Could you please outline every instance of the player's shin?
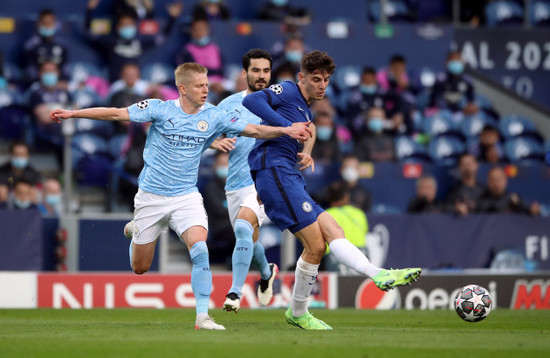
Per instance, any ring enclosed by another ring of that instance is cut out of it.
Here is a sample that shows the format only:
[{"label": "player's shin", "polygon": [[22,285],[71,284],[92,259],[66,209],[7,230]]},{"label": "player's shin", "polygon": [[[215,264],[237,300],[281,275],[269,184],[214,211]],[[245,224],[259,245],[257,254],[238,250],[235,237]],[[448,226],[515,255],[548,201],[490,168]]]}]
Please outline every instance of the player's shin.
[{"label": "player's shin", "polygon": [[339,262],[366,276],[373,277],[377,275],[382,269],[370,263],[367,257],[354,245],[348,240],[344,238],[340,238],[332,241],[329,245],[330,250],[338,262]]},{"label": "player's shin", "polygon": [[232,286],[229,292],[236,293],[240,298],[242,288],[249,270],[253,254],[253,227],[248,221],[241,219],[237,219],[235,222],[235,231],[236,241],[232,257]]},{"label": "player's shin", "polygon": [[298,260],[295,273],[295,281],[293,289],[291,307],[293,316],[297,317],[307,313],[307,302],[316,281],[318,272],[319,264],[312,264],[305,262],[301,256]]},{"label": "player's shin", "polygon": [[193,265],[191,277],[191,285],[196,301],[196,310],[197,316],[207,314],[210,295],[212,290],[212,275],[210,270],[208,249],[205,241],[199,241],[193,245],[189,251]]}]

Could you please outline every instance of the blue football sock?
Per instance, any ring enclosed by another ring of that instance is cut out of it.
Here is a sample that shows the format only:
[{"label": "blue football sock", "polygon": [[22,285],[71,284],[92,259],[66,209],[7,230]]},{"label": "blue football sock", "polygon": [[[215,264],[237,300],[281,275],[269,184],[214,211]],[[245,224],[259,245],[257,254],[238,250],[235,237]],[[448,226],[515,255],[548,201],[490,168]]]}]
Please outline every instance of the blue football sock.
[{"label": "blue football sock", "polygon": [[131,268],[133,269],[132,260],[133,244],[133,240],[130,241],[129,250],[129,259]]},{"label": "blue football sock", "polygon": [[241,291],[247,276],[252,258],[253,252],[253,227],[248,221],[241,219],[237,219],[235,222],[235,231],[236,241],[232,257],[232,286],[229,291],[236,293],[240,298],[241,294]]},{"label": "blue football sock", "polygon": [[253,261],[255,265],[260,272],[262,279],[267,280],[271,276],[271,272],[270,267],[265,254],[265,250],[262,244],[261,244],[259,240],[254,243],[254,250]]},{"label": "blue football sock", "polygon": [[212,289],[212,276],[209,263],[209,257],[207,245],[205,241],[199,241],[192,246],[189,252],[193,265],[191,277],[191,285],[196,301],[196,311],[197,315],[202,313],[207,314],[208,310],[209,300]]}]

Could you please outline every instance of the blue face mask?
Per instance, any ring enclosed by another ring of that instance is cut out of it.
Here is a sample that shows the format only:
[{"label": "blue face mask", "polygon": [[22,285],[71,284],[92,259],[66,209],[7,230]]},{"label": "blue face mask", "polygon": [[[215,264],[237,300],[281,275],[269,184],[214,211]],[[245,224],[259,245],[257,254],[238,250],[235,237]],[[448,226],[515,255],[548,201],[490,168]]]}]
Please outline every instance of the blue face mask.
[{"label": "blue face mask", "polygon": [[447,65],[447,68],[450,73],[454,75],[459,75],[463,73],[464,69],[464,65],[462,61],[456,60],[451,60],[453,61],[449,61]]},{"label": "blue face mask", "polygon": [[217,167],[215,170],[215,172],[216,176],[222,179],[223,179],[227,178],[228,174],[228,166],[224,166],[220,167]]},{"label": "blue face mask", "polygon": [[287,61],[294,63],[300,62],[302,57],[302,53],[300,51],[296,51],[290,50],[285,52],[285,57]]},{"label": "blue face mask", "polygon": [[136,36],[137,30],[135,26],[129,25],[127,26],[123,26],[123,27],[119,29],[118,33],[120,36],[121,37],[127,40],[134,38]]},{"label": "blue face mask", "polygon": [[276,6],[283,6],[287,4],[288,0],[272,0],[272,3]]},{"label": "blue face mask", "polygon": [[384,123],[383,119],[379,118],[372,118],[368,120],[368,127],[372,132],[379,133],[383,131]]},{"label": "blue face mask", "polygon": [[51,206],[54,206],[60,203],[61,201],[61,195],[59,194],[47,194],[45,198],[46,205],[47,204]]},{"label": "blue face mask", "polygon": [[28,158],[24,157],[15,157],[11,158],[11,165],[16,168],[18,169],[22,169],[26,167],[28,164]]},{"label": "blue face mask", "polygon": [[5,78],[1,76],[0,77],[0,90],[6,88],[7,86],[7,82]]},{"label": "blue face mask", "polygon": [[58,81],[58,74],[55,72],[44,72],[41,76],[41,81],[44,86],[48,87],[52,87],[56,85]]},{"label": "blue face mask", "polygon": [[324,141],[328,140],[332,136],[333,130],[333,128],[329,126],[318,126],[316,129],[316,135],[318,139]]},{"label": "blue face mask", "polygon": [[38,28],[38,32],[40,36],[45,37],[52,37],[54,36],[56,32],[56,28],[54,27],[47,27],[41,26]]},{"label": "blue face mask", "polygon": [[377,86],[375,85],[367,85],[361,84],[359,88],[361,92],[361,93],[366,94],[368,95],[373,94],[376,92]]},{"label": "blue face mask", "polygon": [[194,39],[194,41],[197,45],[202,47],[208,45],[210,42],[210,36],[207,35],[197,39]]},{"label": "blue face mask", "polygon": [[22,209],[26,209],[30,207],[31,203],[31,201],[30,200],[24,201],[22,201],[16,198],[14,198],[14,204],[17,208]]}]

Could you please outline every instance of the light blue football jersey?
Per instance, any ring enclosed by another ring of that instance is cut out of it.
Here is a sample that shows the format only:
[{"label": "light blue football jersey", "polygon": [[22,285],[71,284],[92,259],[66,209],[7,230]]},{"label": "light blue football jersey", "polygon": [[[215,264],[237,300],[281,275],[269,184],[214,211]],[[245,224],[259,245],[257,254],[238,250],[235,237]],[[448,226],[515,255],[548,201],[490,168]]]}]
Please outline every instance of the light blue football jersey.
[{"label": "light blue football jersey", "polygon": [[182,109],[178,100],[163,101],[156,99],[148,99],[128,107],[130,120],[134,122],[151,122],[143,154],[145,164],[138,178],[138,185],[143,191],[166,196],[179,196],[199,191],[196,186],[200,161],[202,152],[207,149],[214,139],[223,134],[230,135],[237,135],[241,133],[248,123],[241,120],[236,112],[227,113],[207,103],[195,114],[186,114]]},{"label": "light blue football jersey", "polygon": [[[254,146],[255,142],[255,138],[245,137],[237,137],[236,142],[235,149],[229,152],[229,170],[225,188],[226,191],[234,191],[254,184],[250,172],[250,168],[248,162],[248,157],[250,152]],[[260,125],[261,119],[252,113],[241,104],[246,95],[246,91],[242,91],[228,97],[218,104],[218,108],[228,112],[236,111],[238,116],[247,123]]]}]

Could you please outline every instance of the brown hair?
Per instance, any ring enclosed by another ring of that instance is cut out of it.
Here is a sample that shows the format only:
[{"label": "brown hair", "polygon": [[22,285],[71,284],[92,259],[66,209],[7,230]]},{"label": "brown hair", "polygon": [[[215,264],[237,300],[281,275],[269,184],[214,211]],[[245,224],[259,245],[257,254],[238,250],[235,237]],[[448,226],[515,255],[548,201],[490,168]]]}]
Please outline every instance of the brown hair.
[{"label": "brown hair", "polygon": [[193,73],[202,74],[207,74],[207,69],[203,66],[197,63],[190,62],[188,63],[184,63],[178,66],[177,67],[174,72],[175,76],[175,83],[177,87],[181,85],[188,80],[189,75]]},{"label": "brown hair", "polygon": [[317,50],[306,53],[302,58],[301,63],[301,71],[310,74],[318,70],[322,72],[326,72],[328,75],[332,75],[335,69],[336,65],[334,62],[333,58],[329,56],[326,52],[322,52]]}]

